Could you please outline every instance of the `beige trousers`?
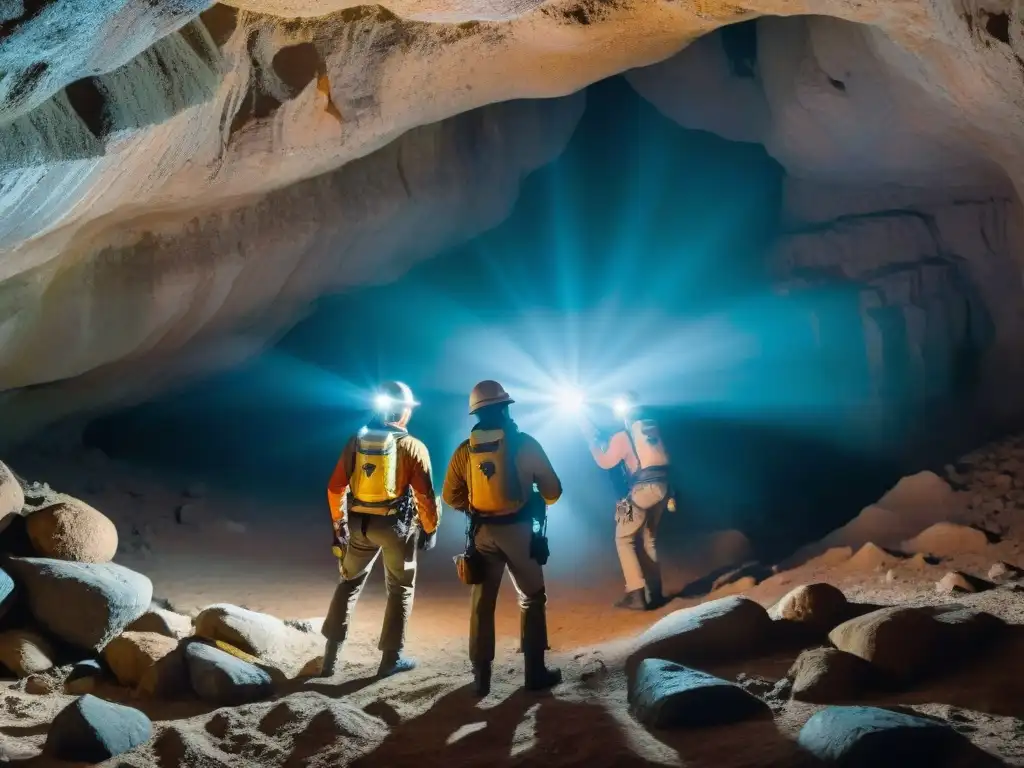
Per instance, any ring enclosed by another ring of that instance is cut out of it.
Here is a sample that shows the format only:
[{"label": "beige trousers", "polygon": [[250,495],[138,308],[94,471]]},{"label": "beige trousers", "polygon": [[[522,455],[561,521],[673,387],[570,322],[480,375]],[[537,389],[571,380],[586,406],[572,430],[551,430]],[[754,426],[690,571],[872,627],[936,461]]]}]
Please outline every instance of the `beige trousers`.
[{"label": "beige trousers", "polygon": [[[493,661],[495,653],[495,607],[502,579],[506,566],[518,595],[524,622],[523,646],[526,653],[542,653],[546,645],[546,631],[543,627],[546,598],[543,570],[539,563],[530,557],[530,543],[532,535],[532,523],[528,521],[508,524],[481,524],[475,534],[475,545],[484,563],[484,582],[473,586],[472,593],[469,652],[471,662],[475,664],[487,664]],[[536,634],[527,631],[527,625],[536,628]]]},{"label": "beige trousers", "polygon": [[346,638],[351,617],[374,563],[383,551],[387,599],[379,648],[383,651],[400,651],[404,648],[407,623],[412,610],[417,566],[416,527],[411,525],[409,535],[402,539],[395,530],[393,517],[354,515],[350,525],[350,541],[340,565],[341,576],[321,631],[328,640],[343,642]]},{"label": "beige trousers", "polygon": [[656,547],[657,531],[667,504],[667,486],[662,483],[643,483],[634,487],[629,497],[632,501],[628,513],[616,513],[616,546],[625,582],[626,592],[644,589],[649,579],[660,581]]}]

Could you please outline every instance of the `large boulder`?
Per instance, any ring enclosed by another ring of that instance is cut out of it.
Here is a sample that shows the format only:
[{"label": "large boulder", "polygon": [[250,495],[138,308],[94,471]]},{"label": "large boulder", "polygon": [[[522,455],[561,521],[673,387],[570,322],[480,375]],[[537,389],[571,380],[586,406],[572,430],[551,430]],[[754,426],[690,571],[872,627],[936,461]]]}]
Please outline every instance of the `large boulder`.
[{"label": "large boulder", "polygon": [[852,654],[833,648],[818,648],[803,651],[794,662],[786,676],[792,681],[791,697],[797,700],[818,703],[829,703],[852,698],[861,691],[870,678],[871,669],[867,662]]},{"label": "large boulder", "polygon": [[54,651],[49,641],[37,633],[27,629],[17,629],[0,632],[0,663],[18,677],[22,678],[47,671],[53,667]]},{"label": "large boulder", "polygon": [[798,742],[802,748],[820,760],[850,768],[893,768],[916,765],[947,765],[946,758],[965,746],[963,737],[944,723],[908,714],[872,707],[843,707],[833,706],[819,711],[810,718],[799,733]]},{"label": "large boulder", "polygon": [[25,502],[24,491],[21,484],[9,467],[0,462],[0,531],[7,527],[15,516],[21,514]]},{"label": "large boulder", "polygon": [[797,587],[785,595],[769,612],[772,618],[797,622],[821,632],[828,632],[844,620],[849,613],[849,605],[842,591],[828,583],[816,583]]},{"label": "large boulder", "polygon": [[177,640],[156,633],[136,632],[127,631],[111,641],[104,649],[102,656],[120,684],[129,687],[133,687],[139,684],[147,670],[162,658],[176,649],[178,644]]},{"label": "large boulder", "polygon": [[874,611],[849,620],[838,626],[829,634],[829,639],[836,648],[861,658],[880,670],[897,679],[910,679],[923,670],[932,660],[940,634],[940,626],[927,611],[915,608],[891,607]]},{"label": "large boulder", "polygon": [[648,658],[641,662],[629,692],[630,708],[637,720],[650,727],[663,728],[727,724],[770,711],[765,703],[736,684],[666,660]]},{"label": "large boulder", "polygon": [[28,516],[26,522],[28,532],[34,551],[43,557],[79,562],[96,563],[110,562],[116,554],[118,543],[117,529],[111,520],[94,508],[84,502],[69,496],[63,496],[60,501],[37,511]]},{"label": "large boulder", "polygon": [[773,622],[763,607],[753,600],[740,596],[731,596],[676,611],[660,619],[638,638],[626,664],[628,672],[632,675],[644,659],[653,658],[685,663],[712,658],[727,658],[756,653],[773,642]]},{"label": "large boulder", "polygon": [[150,607],[153,586],[148,577],[113,563],[78,563],[44,558],[7,558],[7,567],[24,589],[31,614],[49,633],[78,648],[90,650],[100,650]]},{"label": "large boulder", "polygon": [[236,706],[266,698],[274,692],[270,675],[263,670],[224,651],[201,642],[190,642],[185,649],[185,659],[192,688],[201,699],[218,706]]},{"label": "large boulder", "polygon": [[963,554],[984,553],[990,544],[986,533],[980,529],[949,522],[940,522],[929,527],[914,537],[902,543],[901,548],[907,553],[919,553],[941,557],[950,557]]},{"label": "large boulder", "polygon": [[197,637],[224,642],[256,657],[262,662],[278,669],[288,678],[295,678],[307,664],[323,651],[323,639],[319,635],[307,633],[288,625],[276,617],[227,604],[215,604],[207,607],[196,616],[194,633]]},{"label": "large boulder", "polygon": [[151,738],[152,732],[152,723],[146,715],[135,709],[105,701],[87,693],[73,701],[54,718],[46,739],[45,751],[61,760],[92,763],[98,763],[133,749]]},{"label": "large boulder", "polygon": [[175,639],[181,639],[192,634],[192,619],[188,616],[170,611],[153,605],[146,612],[127,627],[127,631],[156,633]]}]

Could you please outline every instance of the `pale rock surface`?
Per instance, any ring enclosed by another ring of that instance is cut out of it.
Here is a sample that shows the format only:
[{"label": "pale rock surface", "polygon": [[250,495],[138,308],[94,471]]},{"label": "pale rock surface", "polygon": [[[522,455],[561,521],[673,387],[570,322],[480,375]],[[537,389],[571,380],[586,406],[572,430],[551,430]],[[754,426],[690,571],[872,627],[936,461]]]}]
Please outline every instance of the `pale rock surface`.
[{"label": "pale rock surface", "polygon": [[[505,217],[523,176],[561,151],[579,115],[582,97],[566,95],[598,79],[626,70],[633,85],[672,119],[735,139],[760,142],[790,173],[787,212],[794,221],[811,222],[824,206],[837,206],[817,231],[794,232],[778,243],[770,260],[792,294],[823,284],[843,284],[854,298],[849,311],[863,320],[868,391],[850,391],[850,422],[878,430],[896,377],[881,350],[899,344],[923,395],[959,353],[978,356],[978,388],[961,395],[967,407],[951,412],[951,433],[1021,413],[1024,333],[1019,275],[1020,215],[1016,191],[1024,178],[1019,60],[1023,47],[1017,15],[951,0],[783,2],[779,0],[579,4],[573,0],[396,0],[383,7],[293,0],[245,0],[232,7],[187,1],[170,4],[118,0],[78,14],[55,2],[28,11],[17,4],[0,17],[0,71],[11,73],[0,86],[0,275],[0,374],[6,441],[73,411],[130,400],[198,372],[232,364],[260,350],[304,314],[319,294],[385,279],[422,257],[487,228]],[[806,316],[808,333],[822,327],[814,307]]]},{"label": "pale rock surface", "polygon": [[112,521],[96,509],[82,501],[69,496],[62,496],[61,500],[54,504],[29,515],[26,520],[27,531],[34,550],[42,557],[89,563],[105,563],[111,561],[117,552],[118,532]]},{"label": "pale rock surface", "polygon": [[51,643],[39,634],[29,630],[16,629],[0,632],[0,663],[9,670],[19,677],[26,677],[35,674],[46,672],[54,666],[54,651]]},{"label": "pale rock surface", "polygon": [[103,658],[121,685],[131,687],[138,685],[151,667],[178,647],[178,642],[171,638],[152,632],[126,631],[107,645],[103,651]]},{"label": "pale rock surface", "polygon": [[180,639],[192,634],[192,621],[190,617],[157,607],[152,605],[149,610],[129,625],[127,631],[150,633],[156,633],[171,638]]},{"label": "pale rock surface", "polygon": [[847,616],[848,604],[843,591],[832,585],[824,582],[800,586],[785,595],[769,612],[773,619],[782,619],[802,623],[827,633]]}]

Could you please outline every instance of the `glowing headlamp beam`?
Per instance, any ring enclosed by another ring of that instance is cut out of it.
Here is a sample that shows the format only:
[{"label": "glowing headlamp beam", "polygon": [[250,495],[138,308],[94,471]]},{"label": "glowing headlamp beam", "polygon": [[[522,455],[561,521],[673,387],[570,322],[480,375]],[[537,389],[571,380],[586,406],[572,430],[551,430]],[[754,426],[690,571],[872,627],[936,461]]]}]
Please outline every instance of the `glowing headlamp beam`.
[{"label": "glowing headlamp beam", "polygon": [[561,387],[557,394],[557,399],[560,406],[569,413],[578,413],[583,410],[586,404],[586,398],[583,392],[574,387]]},{"label": "glowing headlamp beam", "polygon": [[620,418],[624,418],[632,408],[632,404],[626,397],[617,397],[612,404],[612,408],[615,415]]}]

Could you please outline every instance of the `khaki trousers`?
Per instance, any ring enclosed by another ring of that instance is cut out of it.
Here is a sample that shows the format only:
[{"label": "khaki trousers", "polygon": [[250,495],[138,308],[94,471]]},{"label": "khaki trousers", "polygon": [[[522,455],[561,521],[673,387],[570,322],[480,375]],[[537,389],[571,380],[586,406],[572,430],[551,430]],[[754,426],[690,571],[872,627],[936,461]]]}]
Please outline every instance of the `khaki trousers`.
[{"label": "khaki trousers", "polygon": [[476,531],[474,541],[484,565],[484,581],[472,587],[469,653],[473,665],[484,665],[492,662],[495,655],[495,614],[496,602],[506,566],[518,595],[522,618],[521,632],[524,653],[528,656],[543,655],[547,642],[545,614],[546,596],[542,566],[529,556],[532,534],[532,522],[525,521],[505,524],[482,523]]},{"label": "khaki trousers", "polygon": [[[631,495],[633,500],[628,513],[617,513],[615,534],[617,551],[625,582],[626,592],[644,589],[648,580],[661,584],[656,547],[657,531],[667,504],[667,491],[661,483],[639,484],[634,488]],[[646,509],[640,504],[654,504]]]},{"label": "khaki trousers", "polygon": [[340,563],[341,579],[336,589],[321,632],[328,640],[344,642],[355,607],[374,563],[383,551],[387,599],[379,648],[383,651],[400,651],[404,648],[407,623],[412,610],[417,566],[416,526],[411,526],[408,536],[401,538],[395,529],[393,517],[359,515],[350,520],[350,539],[348,547]]}]

